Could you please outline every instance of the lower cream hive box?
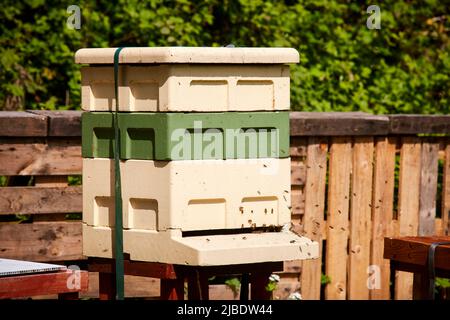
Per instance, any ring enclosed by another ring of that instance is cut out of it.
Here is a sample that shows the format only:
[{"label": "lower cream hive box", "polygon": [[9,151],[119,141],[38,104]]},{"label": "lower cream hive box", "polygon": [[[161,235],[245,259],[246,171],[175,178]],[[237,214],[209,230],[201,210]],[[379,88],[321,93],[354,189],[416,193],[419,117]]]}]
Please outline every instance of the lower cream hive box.
[{"label": "lower cream hive box", "polygon": [[[290,219],[290,159],[265,158],[261,159],[246,159],[175,161],[130,160],[121,161],[124,239],[124,251],[134,260],[193,265],[222,265],[316,258],[318,254],[318,243],[297,235],[289,231]],[[86,256],[112,258],[114,238],[114,161],[110,159],[83,159],[83,251]]]}]

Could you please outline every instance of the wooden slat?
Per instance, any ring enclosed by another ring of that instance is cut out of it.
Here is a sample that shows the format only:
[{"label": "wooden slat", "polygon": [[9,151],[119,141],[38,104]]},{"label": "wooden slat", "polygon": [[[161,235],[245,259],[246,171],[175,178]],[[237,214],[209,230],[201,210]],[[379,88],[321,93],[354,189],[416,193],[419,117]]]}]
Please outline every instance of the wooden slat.
[{"label": "wooden slat", "polygon": [[424,133],[428,134],[437,133],[448,134],[450,131],[450,115],[414,115],[400,114],[398,115],[389,115],[390,127],[389,131],[393,134],[413,134]]},{"label": "wooden slat", "polygon": [[395,171],[395,160],[396,144],[394,139],[384,138],[378,138],[376,141],[373,192],[372,215],[372,225],[371,264],[380,269],[379,280],[379,288],[375,284],[370,291],[370,299],[377,300],[388,300],[390,297],[390,261],[383,258],[384,242],[384,238],[393,234],[392,226],[393,211]]},{"label": "wooden slat", "polygon": [[353,155],[353,163],[351,189],[350,236],[348,294],[348,298],[352,300],[365,300],[369,299],[369,290],[367,284],[367,272],[370,262],[371,222],[372,186],[373,160],[374,146],[372,137],[354,138]]},{"label": "wooden slat", "polygon": [[350,179],[352,159],[352,148],[350,138],[344,137],[337,137],[332,139],[330,155],[328,196],[327,233],[326,260],[326,275],[330,276],[331,282],[325,287],[325,298],[334,300],[341,299],[346,299],[347,277],[347,260],[348,238],[349,232],[348,228],[349,210],[349,195]]},{"label": "wooden slat", "polygon": [[291,215],[291,225],[290,230],[295,233],[299,235],[304,235],[304,226],[302,223],[302,215],[293,215],[295,214]]},{"label": "wooden slat", "polygon": [[322,254],[322,244],[323,236],[322,229],[324,225],[325,189],[327,169],[327,165],[328,143],[327,139],[312,137],[308,139],[307,156],[307,173],[305,189],[305,212],[303,220],[305,235],[311,239],[319,242],[319,257],[315,260],[304,261],[302,266],[301,279],[301,285],[303,298],[309,300],[316,299],[320,299]]},{"label": "wooden slat", "polygon": [[79,138],[55,139],[12,138],[8,139],[0,139],[0,174],[1,175],[62,175],[81,174],[82,169],[81,146],[81,142]]},{"label": "wooden slat", "polygon": [[440,218],[436,218],[434,222],[435,226],[436,235],[439,236],[440,236],[444,235],[442,223],[442,219]]},{"label": "wooden slat", "polygon": [[0,223],[0,257],[20,260],[41,261],[53,261],[76,260],[82,259],[82,231],[81,222],[43,222],[39,223],[28,224],[6,223]]},{"label": "wooden slat", "polygon": [[295,215],[303,214],[305,209],[305,195],[303,189],[303,188],[297,186],[293,186],[291,192],[291,196],[292,214]]},{"label": "wooden slat", "polygon": [[79,287],[69,288],[68,284],[74,276],[72,269],[67,271],[47,273],[22,275],[18,276],[0,277],[0,299],[9,298],[16,298],[47,294],[55,294],[73,292],[86,291],[88,287],[88,271],[77,271],[79,279]]},{"label": "wooden slat", "polygon": [[[55,188],[60,188],[68,186],[68,177],[64,175],[60,175],[56,176],[35,176],[34,178],[35,186],[39,187],[50,188],[48,187]],[[64,221],[66,214],[64,213],[56,213],[51,211],[47,211],[47,214],[43,213],[33,216],[33,223],[44,221],[44,222],[51,221]],[[81,210],[77,211],[81,213]]]},{"label": "wooden slat", "polygon": [[442,225],[443,235],[450,235],[450,141],[447,139],[447,145],[445,149],[444,172],[443,171],[442,204]]},{"label": "wooden slat", "polygon": [[2,111],[0,114],[0,137],[43,137],[47,136],[47,117],[42,115],[37,115],[25,112],[18,112]]},{"label": "wooden slat", "polygon": [[305,183],[306,173],[306,169],[305,165],[302,161],[298,161],[292,158],[291,163],[291,185],[298,186],[303,186]]},{"label": "wooden slat", "polygon": [[436,143],[423,142],[421,154],[421,179],[420,186],[419,217],[419,228],[418,232],[419,236],[430,236],[435,234],[436,201],[438,174],[438,153],[439,145]]},{"label": "wooden slat", "polygon": [[[125,297],[131,298],[144,297],[149,297],[158,298],[160,294],[160,282],[158,279],[146,277],[137,276],[125,275]],[[89,272],[89,287],[87,292],[80,294],[80,297],[85,298],[99,298],[99,278],[97,272]]]},{"label": "wooden slat", "polygon": [[[398,205],[399,210],[398,214],[399,236],[414,236],[418,234],[419,211],[421,159],[421,146],[420,139],[415,137],[405,137],[401,139],[402,144],[401,151],[400,167]],[[395,298],[401,300],[412,299],[412,293],[413,275],[403,272],[398,272],[396,277],[395,294]]]},{"label": "wooden slat", "polygon": [[284,300],[288,299],[289,296],[295,292],[299,292],[301,287],[299,279],[297,274],[279,274],[280,276],[280,282],[278,283],[276,288],[273,293],[273,299],[276,300]]},{"label": "wooden slat", "polygon": [[57,213],[71,213],[82,212],[82,190],[81,186],[73,186],[71,187],[6,187],[0,188],[0,215],[5,214],[34,214]]},{"label": "wooden slat", "polygon": [[291,137],[290,142],[290,156],[293,157],[306,157],[307,142],[307,138],[305,137]]},{"label": "wooden slat", "polygon": [[292,136],[339,136],[384,135],[388,133],[389,125],[389,119],[385,116],[378,116],[360,112],[291,112],[290,117],[290,131]]},{"label": "wooden slat", "polygon": [[46,117],[48,118],[48,136],[59,137],[81,137],[81,111],[59,111],[37,110],[30,110],[27,112],[34,114]]},{"label": "wooden slat", "polygon": [[60,175],[58,176],[35,176],[34,179],[34,185],[38,187],[63,187],[68,186],[68,177],[64,175]]},{"label": "wooden slat", "polygon": [[282,271],[289,273],[296,273],[300,274],[300,273],[302,269],[302,261],[300,260],[296,260],[292,261],[285,261],[284,264],[284,270]]}]

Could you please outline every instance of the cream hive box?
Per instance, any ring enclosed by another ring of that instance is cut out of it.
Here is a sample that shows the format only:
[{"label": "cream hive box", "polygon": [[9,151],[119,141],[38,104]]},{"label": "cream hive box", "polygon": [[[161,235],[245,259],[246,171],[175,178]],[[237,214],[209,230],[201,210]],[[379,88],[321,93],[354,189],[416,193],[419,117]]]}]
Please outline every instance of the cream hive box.
[{"label": "cream hive box", "polygon": [[[162,47],[160,48],[124,48],[120,54],[119,110],[123,111],[156,112],[185,112],[246,111],[261,111],[288,110],[290,105],[289,94],[289,63],[299,63],[299,54],[295,49],[285,48],[210,48],[188,47]],[[115,104],[113,62],[114,48],[84,49],[76,51],[75,62],[89,65],[81,68],[82,82],[82,109],[88,111],[112,111]]]}]

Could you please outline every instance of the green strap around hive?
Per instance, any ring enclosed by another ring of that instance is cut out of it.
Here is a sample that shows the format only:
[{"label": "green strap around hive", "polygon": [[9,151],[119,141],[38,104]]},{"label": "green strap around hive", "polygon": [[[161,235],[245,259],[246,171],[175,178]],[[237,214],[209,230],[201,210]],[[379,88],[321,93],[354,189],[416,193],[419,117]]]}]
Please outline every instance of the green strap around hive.
[{"label": "green strap around hive", "polygon": [[115,150],[114,154],[115,176],[115,263],[116,285],[116,300],[124,300],[124,267],[123,244],[123,234],[122,201],[121,189],[120,166],[120,140],[118,120],[119,99],[118,98],[118,82],[119,56],[123,47],[119,47],[115,52],[114,57],[114,80],[115,100],[114,125],[114,130]]}]

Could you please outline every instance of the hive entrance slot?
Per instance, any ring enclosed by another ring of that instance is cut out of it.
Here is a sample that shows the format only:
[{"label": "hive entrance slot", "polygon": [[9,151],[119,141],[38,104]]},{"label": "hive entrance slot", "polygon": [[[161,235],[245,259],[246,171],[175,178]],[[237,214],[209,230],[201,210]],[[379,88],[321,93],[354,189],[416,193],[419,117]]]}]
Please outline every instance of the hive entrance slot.
[{"label": "hive entrance slot", "polygon": [[239,234],[261,233],[272,232],[280,232],[283,227],[277,226],[271,226],[267,227],[248,228],[230,229],[225,229],[207,230],[185,231],[182,232],[182,237],[208,236],[220,235]]}]

